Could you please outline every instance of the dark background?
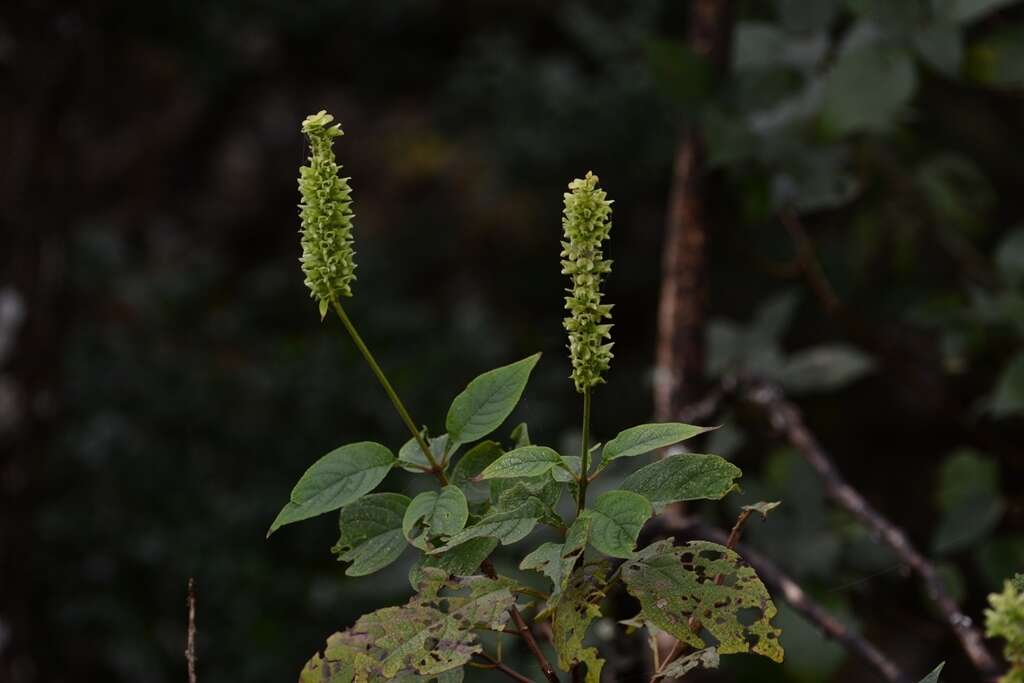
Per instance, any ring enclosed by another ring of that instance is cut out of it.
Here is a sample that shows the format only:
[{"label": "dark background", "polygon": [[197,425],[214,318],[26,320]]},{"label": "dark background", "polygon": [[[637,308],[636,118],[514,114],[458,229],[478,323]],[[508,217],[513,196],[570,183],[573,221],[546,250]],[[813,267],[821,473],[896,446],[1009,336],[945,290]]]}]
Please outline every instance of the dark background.
[{"label": "dark background", "polygon": [[[849,480],[935,559],[966,613],[981,621],[986,595],[1024,565],[1024,355],[1024,165],[1024,5],[1003,0],[819,0],[737,3],[729,67],[718,73],[686,48],[688,2],[536,2],[185,0],[169,3],[6,1],[0,16],[0,681],[183,681],[186,580],[197,577],[201,680],[290,681],[326,636],[373,608],[406,600],[408,557],[373,578],[348,579],[329,552],[337,531],[331,514],[263,537],[295,480],[316,457],[345,442],[372,438],[396,448],[405,440],[400,423],[335,321],[320,324],[298,268],[296,171],[306,155],[298,126],[305,115],[326,107],[346,128],[335,148],[354,186],[359,271],[349,310],[419,421],[439,426],[450,399],[477,373],[540,350],[545,352],[519,412],[536,440],[571,444],[580,408],[567,376],[559,262],[561,194],[567,182],[593,168],[615,202],[607,299],[615,305],[615,361],[593,409],[598,440],[650,418],[662,241],[673,156],[685,126],[700,126],[708,139],[706,203],[712,232],[709,268],[708,381],[738,366],[783,383]],[[945,659],[949,681],[979,680],[915,579],[856,523],[825,500],[818,478],[756,418],[739,410],[703,449],[729,456],[744,469],[744,494],[704,512],[727,525],[737,505],[766,497],[784,503],[749,539],[909,671],[922,675]],[[783,607],[783,667],[737,655],[708,680],[867,681],[872,674]],[[799,266],[792,236],[778,220],[786,208],[798,215],[844,314],[838,316]],[[417,484],[397,473],[385,483],[397,491]]]}]

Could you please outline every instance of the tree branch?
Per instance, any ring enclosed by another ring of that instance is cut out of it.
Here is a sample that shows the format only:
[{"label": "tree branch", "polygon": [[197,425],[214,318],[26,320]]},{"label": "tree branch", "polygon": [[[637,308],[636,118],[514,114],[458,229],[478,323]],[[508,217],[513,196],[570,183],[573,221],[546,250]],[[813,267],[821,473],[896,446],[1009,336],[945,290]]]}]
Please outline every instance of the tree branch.
[{"label": "tree branch", "polygon": [[920,577],[928,595],[960,642],[962,648],[976,669],[989,679],[997,679],[1001,669],[985,645],[982,634],[973,624],[972,620],[961,611],[932,564],[910,542],[905,533],[877,511],[842,476],[814,435],[803,422],[802,414],[796,406],[788,401],[777,386],[763,381],[747,381],[741,389],[741,396],[764,413],[773,429],[784,437],[816,471],[823,481],[830,497],[872,531],[888,546]]},{"label": "tree branch", "polygon": [[476,655],[488,662],[488,667],[501,672],[507,676],[521,683],[534,683],[532,680],[514,670],[485,652],[481,652]]},{"label": "tree branch", "polygon": [[185,656],[187,664],[188,676],[188,683],[196,683],[197,679],[196,669],[197,663],[197,658],[195,648],[196,626],[196,598],[194,578],[190,577],[188,581],[187,596],[187,612],[188,616],[187,637]]}]

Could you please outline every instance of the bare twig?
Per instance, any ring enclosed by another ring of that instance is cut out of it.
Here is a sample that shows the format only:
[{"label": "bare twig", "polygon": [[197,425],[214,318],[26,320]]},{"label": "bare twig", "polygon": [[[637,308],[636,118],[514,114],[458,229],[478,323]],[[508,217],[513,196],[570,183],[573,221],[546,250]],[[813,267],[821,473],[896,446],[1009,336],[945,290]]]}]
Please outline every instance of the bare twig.
[{"label": "bare twig", "polygon": [[531,679],[524,676],[493,657],[485,652],[481,652],[476,655],[489,663],[483,668],[487,668],[499,671],[509,677],[521,683],[534,683]]},{"label": "bare twig", "polygon": [[962,648],[976,669],[989,679],[996,679],[999,674],[999,666],[984,644],[982,634],[950,595],[935,568],[910,542],[904,532],[877,511],[844,479],[814,435],[805,425],[799,409],[785,398],[778,386],[762,381],[750,381],[743,387],[742,396],[764,412],[774,430],[786,439],[816,471],[821,478],[830,497],[869,529],[888,546],[921,578],[929,598],[933,601],[960,642]]},{"label": "bare twig", "polygon": [[187,607],[188,619],[186,648],[184,652],[187,664],[188,676],[188,683],[196,683],[197,679],[196,671],[197,659],[195,648],[196,626],[196,598],[194,577],[190,577],[188,581],[187,596]]},{"label": "bare twig", "polygon": [[[544,675],[550,683],[559,683],[559,678],[534,638],[529,626],[525,621],[517,607],[513,605],[509,610],[519,634],[524,640],[532,654],[537,661]],[[485,575],[493,579],[497,578],[497,572],[489,559],[481,563],[481,568]]]}]

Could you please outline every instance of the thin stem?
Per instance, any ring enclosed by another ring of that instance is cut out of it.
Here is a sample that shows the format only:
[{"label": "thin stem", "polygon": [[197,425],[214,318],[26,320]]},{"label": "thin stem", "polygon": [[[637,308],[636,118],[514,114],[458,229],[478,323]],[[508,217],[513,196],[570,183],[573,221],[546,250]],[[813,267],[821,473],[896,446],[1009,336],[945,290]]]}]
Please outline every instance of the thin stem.
[{"label": "thin stem", "polygon": [[196,683],[197,679],[196,670],[197,661],[195,641],[196,639],[196,595],[194,578],[190,576],[187,586],[187,610],[188,614],[187,641],[185,652],[185,656],[187,663],[188,683]]},{"label": "thin stem", "polygon": [[482,667],[496,670],[502,672],[507,676],[521,683],[534,683],[532,680],[513,670],[499,660],[484,652],[481,652],[476,655],[490,663]]},{"label": "thin stem", "polygon": [[430,466],[430,471],[434,473],[443,486],[448,484],[447,478],[442,469],[435,459],[421,432],[416,426],[409,413],[395,390],[365,343],[357,331],[336,297],[331,299],[331,305],[374,374],[381,384],[401,418],[424,454]]},{"label": "thin stem", "polygon": [[590,420],[591,416],[591,395],[589,387],[583,391],[583,413],[582,436],[580,463],[579,490],[577,504],[577,515],[581,513],[585,507],[587,486],[589,482]]}]

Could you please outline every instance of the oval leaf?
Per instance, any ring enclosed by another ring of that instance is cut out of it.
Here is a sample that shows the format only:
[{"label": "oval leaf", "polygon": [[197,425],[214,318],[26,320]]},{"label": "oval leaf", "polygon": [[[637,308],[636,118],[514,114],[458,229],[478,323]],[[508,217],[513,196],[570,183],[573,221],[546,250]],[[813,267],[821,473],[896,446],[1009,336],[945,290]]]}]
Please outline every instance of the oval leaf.
[{"label": "oval leaf", "polygon": [[663,459],[637,470],[622,483],[621,489],[638,493],[655,505],[662,505],[674,502],[701,499],[721,499],[734,488],[734,480],[743,475],[740,469],[717,455],[701,454],[683,454]]},{"label": "oval leaf", "polygon": [[463,530],[454,536],[442,547],[429,551],[428,554],[439,554],[475,538],[490,537],[498,539],[504,546],[522,539],[530,533],[544,514],[544,505],[536,499],[531,499],[527,502],[513,510],[492,513],[482,518],[475,524]]},{"label": "oval leaf", "polygon": [[340,538],[331,551],[339,556],[339,561],[351,562],[345,573],[350,576],[361,576],[371,574],[394,562],[406,547],[402,526],[403,515],[410,502],[408,497],[393,492],[368,495],[343,508],[339,517]]},{"label": "oval leaf", "polygon": [[[427,537],[450,536],[462,530],[468,518],[468,503],[462,491],[457,486],[447,485],[439,493],[435,491],[426,491],[416,496],[406,509],[402,522],[402,531],[406,539],[412,544],[421,548],[427,548]],[[423,533],[417,534],[417,528],[421,525],[426,527]]]},{"label": "oval leaf", "polygon": [[641,495],[630,491],[618,490],[607,492],[598,497],[588,511],[592,519],[590,542],[597,550],[609,556],[627,559],[632,557],[638,535],[645,522],[651,517],[653,510],[650,502]]},{"label": "oval leaf", "polygon": [[395,458],[385,446],[372,442],[360,442],[340,447],[322,457],[307,470],[292,490],[290,500],[282,509],[268,531],[268,537],[281,526],[316,516],[342,507],[360,498],[374,489],[385,477],[395,462]]},{"label": "oval leaf", "polygon": [[546,473],[556,466],[562,466],[561,456],[551,448],[540,446],[524,446],[504,454],[484,469],[480,475],[480,479],[491,479],[539,476]]},{"label": "oval leaf", "polygon": [[454,399],[446,418],[446,428],[452,443],[468,443],[488,435],[503,423],[519,401],[533,368],[541,357],[539,353],[520,361],[482,374],[470,382],[466,389]]},{"label": "oval leaf", "polygon": [[706,432],[718,427],[703,427],[680,423],[655,423],[641,425],[624,430],[620,433],[605,446],[603,453],[604,460],[609,461],[617,458],[637,456],[672,445]]}]

